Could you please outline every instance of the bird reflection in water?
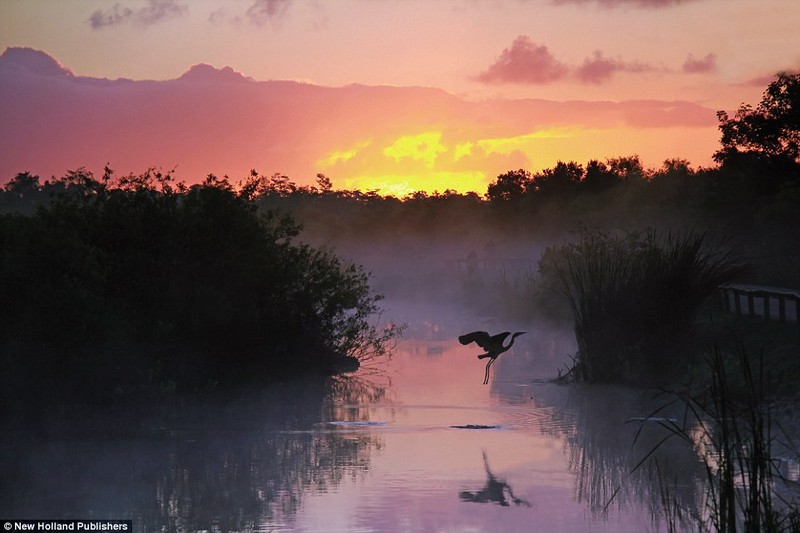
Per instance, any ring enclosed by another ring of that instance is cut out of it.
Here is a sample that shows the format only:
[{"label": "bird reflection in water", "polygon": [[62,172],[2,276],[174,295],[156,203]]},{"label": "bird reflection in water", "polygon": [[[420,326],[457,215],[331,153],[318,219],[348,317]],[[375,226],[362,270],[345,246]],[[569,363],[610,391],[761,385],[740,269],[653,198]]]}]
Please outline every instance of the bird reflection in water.
[{"label": "bird reflection in water", "polygon": [[458,337],[459,342],[463,345],[467,345],[474,342],[487,352],[478,356],[479,359],[490,358],[485,370],[485,378],[483,384],[486,385],[489,379],[489,369],[496,359],[503,353],[509,350],[513,345],[516,337],[525,334],[525,332],[514,332],[508,345],[503,345],[504,340],[512,333],[506,332],[491,336],[485,331],[475,331]]},{"label": "bird reflection in water", "polygon": [[510,506],[509,499],[516,505],[523,505],[527,507],[532,506],[529,502],[515,496],[509,484],[504,480],[498,479],[490,470],[486,453],[484,450],[483,455],[484,466],[487,474],[487,481],[485,486],[481,490],[475,491],[461,491],[459,494],[459,499],[466,502],[485,503],[496,503],[502,506],[506,507]]}]

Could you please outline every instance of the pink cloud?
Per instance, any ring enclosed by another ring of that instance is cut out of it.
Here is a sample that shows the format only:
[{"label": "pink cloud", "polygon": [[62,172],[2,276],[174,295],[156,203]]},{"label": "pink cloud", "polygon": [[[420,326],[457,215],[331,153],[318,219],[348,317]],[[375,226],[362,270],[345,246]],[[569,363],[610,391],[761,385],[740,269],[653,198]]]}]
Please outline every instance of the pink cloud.
[{"label": "pink cloud", "polygon": [[246,10],[246,16],[250,22],[259,27],[265,25],[268,21],[280,18],[284,16],[288,10],[291,0],[257,0]]},{"label": "pink cloud", "polygon": [[682,67],[683,72],[688,73],[706,73],[713,72],[716,68],[716,54],[710,53],[699,59],[694,58],[694,56],[690,54],[687,58]]},{"label": "pink cloud", "polygon": [[507,83],[542,84],[561,80],[573,75],[583,83],[601,84],[611,78],[617,72],[627,72],[632,73],[652,71],[653,67],[641,62],[626,62],[619,59],[606,58],[601,50],[595,51],[592,57],[585,59],[581,67],[574,67],[563,63],[555,58],[544,45],[537,45],[527,36],[518,36],[509,47],[504,49],[496,61],[474,79],[486,83]]},{"label": "pink cloud", "polygon": [[[765,87],[774,81],[775,81],[778,74],[778,72],[771,74],[766,74],[749,79],[740,84],[744,86],[752,86]],[[793,75],[800,74],[800,69],[788,69],[783,71],[788,74]]]},{"label": "pink cloud", "polygon": [[193,66],[178,79],[182,80],[206,82],[235,82],[252,81],[252,79],[245,76],[228,66],[220,69],[217,69],[210,65],[206,64],[198,64]]},{"label": "pink cloud", "polygon": [[518,36],[512,43],[510,47],[504,49],[496,61],[488,69],[477,76],[478,80],[486,83],[501,82],[543,84],[564,78],[569,69],[553,57],[546,46],[534,44],[528,36]]},{"label": "pink cloud", "polygon": [[164,19],[181,15],[188,10],[187,6],[180,4],[175,0],[149,0],[148,4],[138,9],[133,9],[116,2],[111,8],[104,10],[97,10],[92,13],[89,19],[89,23],[94,30],[130,22],[145,26],[149,26]]},{"label": "pink cloud", "polygon": [[595,3],[603,7],[612,8],[619,6],[630,5],[630,6],[648,8],[664,8],[700,0],[551,0],[556,4],[580,4]]},{"label": "pink cloud", "polygon": [[616,60],[605,58],[601,51],[596,51],[592,59],[587,58],[581,67],[577,69],[576,74],[581,81],[598,84],[610,78],[616,71],[624,69],[624,65]]},{"label": "pink cloud", "polygon": [[652,70],[648,65],[636,62],[627,63],[617,59],[606,58],[600,50],[594,52],[593,57],[585,59],[582,65],[576,70],[575,74],[582,82],[589,83],[599,84],[611,78],[613,74],[620,71],[625,72],[644,72]]}]

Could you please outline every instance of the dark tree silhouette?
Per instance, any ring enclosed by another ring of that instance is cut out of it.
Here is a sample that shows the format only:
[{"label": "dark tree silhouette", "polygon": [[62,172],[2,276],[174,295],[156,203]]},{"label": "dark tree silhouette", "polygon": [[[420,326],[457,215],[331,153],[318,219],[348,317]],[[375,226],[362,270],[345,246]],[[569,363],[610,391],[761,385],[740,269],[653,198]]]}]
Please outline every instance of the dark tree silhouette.
[{"label": "dark tree silhouette", "polygon": [[610,171],[606,164],[597,160],[592,160],[587,163],[584,177],[581,186],[590,193],[600,193],[610,189],[619,183],[619,177]]},{"label": "dark tree silhouette", "polygon": [[732,119],[725,110],[717,113],[720,125],[722,147],[713,155],[716,161],[724,164],[739,154],[745,153],[771,159],[777,158],[800,163],[800,74],[779,73],[776,78],[763,93],[762,100],[755,108],[748,104],[741,105]]},{"label": "dark tree silhouette", "polygon": [[[72,394],[55,386],[83,384],[85,391],[113,390],[121,380],[139,387],[170,382],[189,390],[207,386],[210,381],[226,386],[268,381],[309,372],[330,373],[354,363],[353,355],[380,349],[381,333],[368,323],[381,297],[370,292],[367,273],[356,265],[341,262],[335,255],[293,241],[301,229],[289,215],[261,211],[251,198],[261,187],[255,179],[238,193],[226,178],[209,177],[201,184],[188,187],[170,184],[170,176],[149,170],[144,175],[115,178],[109,169],[99,178],[80,168],[46,186],[54,196],[28,216],[19,212],[0,215],[0,358],[20,387],[33,381],[58,393]],[[14,198],[18,190],[37,191],[38,179],[23,172],[1,192]],[[294,185],[274,175],[267,183],[284,195]]]},{"label": "dark tree silhouette", "polygon": [[568,198],[574,195],[577,190],[580,183],[584,177],[584,170],[582,165],[573,161],[566,163],[559,160],[553,169],[546,169],[534,176],[531,185],[534,191],[540,195],[563,198]]},{"label": "dark tree silhouette", "polygon": [[21,197],[38,192],[40,189],[39,176],[32,175],[30,172],[26,171],[18,174],[7,183],[4,187],[5,191],[19,196]]},{"label": "dark tree silhouette", "polygon": [[642,182],[647,179],[647,172],[642,164],[638,155],[628,156],[608,159],[608,165],[609,171],[616,176],[618,180],[627,184],[634,184]]},{"label": "dark tree silhouette", "polygon": [[712,194],[717,206],[734,212],[744,207],[745,212],[758,210],[761,201],[787,190],[787,186],[796,189],[800,184],[800,74],[780,73],[763,94],[761,102],[755,107],[743,103],[732,118],[724,111],[718,111],[719,127],[721,134],[721,147],[714,155],[714,160],[720,164],[720,172],[714,177]]},{"label": "dark tree silhouette", "polygon": [[504,201],[512,201],[519,200],[523,196],[530,185],[532,178],[530,171],[522,169],[511,171],[498,176],[496,180],[488,186],[486,196],[491,202]]}]

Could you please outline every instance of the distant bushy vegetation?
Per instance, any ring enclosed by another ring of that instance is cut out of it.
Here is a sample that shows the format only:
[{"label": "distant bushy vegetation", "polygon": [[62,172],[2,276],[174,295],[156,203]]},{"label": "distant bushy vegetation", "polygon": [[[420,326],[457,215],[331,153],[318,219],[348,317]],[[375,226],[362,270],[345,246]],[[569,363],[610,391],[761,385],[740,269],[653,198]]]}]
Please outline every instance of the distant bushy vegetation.
[{"label": "distant bushy vegetation", "polygon": [[[330,178],[318,174],[316,185],[299,186],[281,173],[266,177],[254,171],[238,185],[211,176],[198,186],[173,185],[169,175],[152,171],[116,179],[109,171],[99,180],[82,169],[43,183],[27,171],[16,175],[0,193],[0,278],[0,331],[9,375],[86,377],[93,375],[142,373],[134,381],[177,380],[201,387],[209,376],[247,380],[329,366],[342,354],[379,346],[385,334],[370,327],[366,318],[378,310],[363,269],[344,263],[320,247],[351,241],[369,246],[359,251],[393,249],[399,256],[405,244],[414,240],[419,258],[435,256],[443,263],[444,253],[468,253],[458,245],[482,246],[492,237],[502,236],[508,249],[521,242],[563,243],[577,224],[610,234],[657,226],[687,236],[682,242],[594,242],[623,261],[649,260],[638,288],[642,309],[649,309],[664,297],[664,288],[646,290],[646,283],[666,283],[692,300],[670,325],[639,324],[636,329],[680,328],[709,286],[729,278],[710,271],[702,290],[695,286],[698,264],[708,260],[694,230],[724,239],[753,265],[744,281],[800,288],[800,134],[800,74],[781,74],[771,83],[758,107],[743,105],[732,118],[720,111],[721,148],[714,156],[717,167],[694,169],[683,159],[667,159],[659,169],[646,169],[636,155],[586,163],[562,162],[536,173],[520,169],[501,174],[488,187],[486,193],[418,192],[401,199],[371,191],[334,190]],[[535,274],[529,287],[470,286],[468,302],[499,302],[536,317],[563,312]],[[97,350],[82,350],[87,345],[127,345],[131,342],[154,347],[147,366],[128,353],[109,357]],[[30,360],[22,353],[37,345],[44,355]],[[668,278],[650,282],[647,277],[658,270]],[[633,338],[630,345],[643,347],[641,338]],[[574,310],[590,304],[574,301]]]},{"label": "distant bushy vegetation", "polygon": [[336,256],[293,241],[300,228],[288,215],[258,211],[248,188],[237,192],[226,180],[209,177],[204,183],[189,187],[172,184],[169,176],[155,172],[115,179],[109,170],[99,179],[81,169],[44,185],[30,175],[20,174],[6,188],[5,200],[29,199],[39,206],[28,212],[0,215],[0,345],[3,355],[5,393],[26,387],[72,394],[81,389],[98,395],[111,388],[170,384],[185,389],[258,383],[309,372],[332,373],[343,365],[358,364],[349,357],[380,349],[393,331],[378,331],[369,321],[378,310],[379,297],[370,291],[367,273],[355,265],[342,263]]},{"label": "distant bushy vegetation", "polygon": [[720,113],[721,148],[713,155],[717,166],[696,168],[681,158],[668,159],[658,168],[646,168],[636,154],[582,163],[567,160],[535,173],[524,169],[509,170],[492,181],[483,195],[446,190],[431,193],[419,191],[404,198],[378,195],[375,191],[333,190],[330,179],[320,174],[317,186],[299,186],[280,173],[269,177],[251,176],[261,206],[290,210],[304,226],[304,236],[326,243],[351,239],[369,242],[412,235],[439,235],[443,241],[474,237],[481,240],[488,232],[507,237],[509,241],[535,237],[540,240],[561,239],[580,222],[587,227],[608,230],[664,227],[678,230],[709,229],[749,255],[755,265],[750,282],[800,287],[800,240],[793,237],[800,222],[800,124],[796,110],[800,108],[800,74],[780,74],[769,87],[760,106],[742,106],[733,117]]}]

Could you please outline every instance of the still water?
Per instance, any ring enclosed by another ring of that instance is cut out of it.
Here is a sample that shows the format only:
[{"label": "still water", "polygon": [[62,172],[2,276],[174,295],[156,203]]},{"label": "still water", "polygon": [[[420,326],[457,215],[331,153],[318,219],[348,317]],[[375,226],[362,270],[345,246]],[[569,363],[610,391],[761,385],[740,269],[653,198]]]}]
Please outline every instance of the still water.
[{"label": "still water", "polygon": [[[32,430],[14,426],[3,435],[2,516],[21,518],[131,518],[137,531],[297,531],[301,532],[584,531],[639,532],[665,530],[655,478],[634,466],[662,435],[633,436],[659,400],[649,392],[611,388],[555,385],[550,381],[576,350],[571,332],[496,321],[493,317],[470,316],[459,311],[421,306],[394,310],[409,326],[387,361],[375,361],[350,376],[288,384],[230,400],[210,399],[185,404],[178,400],[148,411],[119,408],[76,413],[64,409]],[[459,345],[457,335],[476,329],[528,331],[493,365],[489,385],[482,385],[485,362],[476,358],[479,348]],[[670,444],[664,452],[683,480],[671,488],[676,498],[694,498],[701,467],[690,447]]]}]

